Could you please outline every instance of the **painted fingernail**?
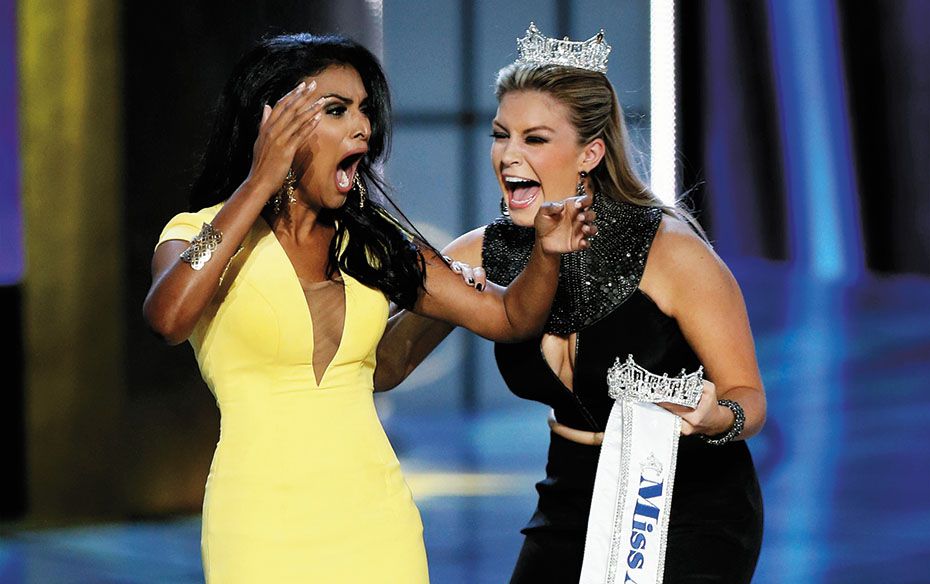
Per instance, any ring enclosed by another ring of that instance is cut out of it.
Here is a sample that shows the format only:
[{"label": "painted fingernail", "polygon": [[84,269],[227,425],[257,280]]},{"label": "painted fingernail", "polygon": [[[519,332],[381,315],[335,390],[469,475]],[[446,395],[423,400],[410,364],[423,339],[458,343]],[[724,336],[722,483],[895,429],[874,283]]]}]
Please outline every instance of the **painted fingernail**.
[{"label": "painted fingernail", "polygon": [[315,89],[317,84],[316,80],[312,80],[307,86],[307,90],[310,91],[314,90]]},{"label": "painted fingernail", "polygon": [[483,291],[484,287],[484,285],[480,283],[476,285],[476,290],[480,292],[481,291]]},{"label": "painted fingernail", "polygon": [[468,280],[469,285],[474,285],[475,283],[475,281],[473,277],[469,277],[467,280]]},{"label": "painted fingernail", "polygon": [[306,87],[306,83],[302,81],[298,86],[298,90],[302,90]]}]

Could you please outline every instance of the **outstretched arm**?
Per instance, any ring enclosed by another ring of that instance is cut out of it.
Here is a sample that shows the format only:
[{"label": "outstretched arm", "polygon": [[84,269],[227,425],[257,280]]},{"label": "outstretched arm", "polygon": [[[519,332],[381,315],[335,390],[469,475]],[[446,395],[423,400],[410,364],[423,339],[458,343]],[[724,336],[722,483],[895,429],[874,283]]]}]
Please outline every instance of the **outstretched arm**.
[{"label": "outstretched arm", "polygon": [[[595,234],[594,213],[586,208],[592,202],[589,197],[571,197],[561,203],[544,205],[536,216],[536,242],[529,261],[523,272],[506,288],[488,282],[483,292],[462,285],[461,278],[437,255],[428,251],[424,253],[427,267],[425,287],[413,309],[416,314],[402,313],[393,317],[378,349],[378,370],[375,377],[376,390],[389,389],[399,383],[457,326],[462,326],[488,339],[498,341],[516,341],[539,333],[545,323],[557,285],[561,254],[587,247],[587,237]],[[448,247],[445,253],[471,264],[480,264],[484,227],[460,237]]]},{"label": "outstretched arm", "polygon": [[390,318],[385,332],[378,346],[377,353],[377,364],[374,376],[374,391],[386,391],[394,388],[407,378],[446,337],[453,331],[455,327],[443,321],[421,316],[406,310],[403,310]]},{"label": "outstretched arm", "polygon": [[[374,391],[383,391],[393,389],[411,374],[442,341],[454,330],[454,326],[444,321],[419,315],[408,310],[400,310],[390,318],[377,350],[377,365],[374,376]],[[471,265],[466,267],[464,273],[459,273],[459,285],[464,290],[469,286],[475,287],[480,293],[487,285],[482,268],[476,266],[482,262],[481,252],[485,227],[481,227],[461,236],[443,249],[443,255]]]},{"label": "outstretched arm", "polygon": [[462,288],[459,278],[438,255],[427,251],[424,255],[426,262],[425,290],[414,305],[414,312],[464,327],[490,340],[508,342],[527,338],[541,331],[547,317],[557,286],[561,254],[588,247],[587,237],[596,233],[593,211],[587,210],[592,198],[588,195],[584,197],[572,197],[558,203],[546,203],[540,208],[535,221],[536,239],[526,267],[506,289],[490,283],[484,292]]}]

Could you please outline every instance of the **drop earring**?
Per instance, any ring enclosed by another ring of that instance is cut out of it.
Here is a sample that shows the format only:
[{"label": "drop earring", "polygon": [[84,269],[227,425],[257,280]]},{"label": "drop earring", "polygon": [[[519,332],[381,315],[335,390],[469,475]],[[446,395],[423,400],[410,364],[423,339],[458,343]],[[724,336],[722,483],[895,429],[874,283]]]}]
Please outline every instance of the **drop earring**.
[{"label": "drop earring", "polygon": [[285,199],[288,206],[293,205],[296,201],[294,194],[296,182],[296,173],[290,168],[281,187],[275,195],[269,199],[265,206],[271,205],[274,214],[279,215],[284,205]]},{"label": "drop earring", "polygon": [[588,173],[583,170],[579,172],[579,179],[576,188],[576,192],[577,196],[582,196],[582,197],[586,195],[585,184],[584,180],[588,177]]},{"label": "drop earring", "polygon": [[359,208],[364,210],[367,194],[367,190],[359,177],[360,176],[356,173],[354,177],[354,181],[356,189],[359,194]]}]

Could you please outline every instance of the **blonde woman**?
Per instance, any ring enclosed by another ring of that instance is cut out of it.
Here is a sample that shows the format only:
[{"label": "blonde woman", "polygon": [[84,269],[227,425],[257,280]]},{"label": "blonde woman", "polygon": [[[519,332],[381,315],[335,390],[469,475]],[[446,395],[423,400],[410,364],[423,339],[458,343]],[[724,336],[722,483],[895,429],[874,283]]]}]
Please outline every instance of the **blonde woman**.
[{"label": "blonde woman", "polygon": [[[538,506],[524,531],[525,540],[510,583],[579,582],[601,444],[614,401],[608,394],[607,372],[617,359],[630,356],[646,371],[671,377],[703,367],[705,378],[696,409],[662,404],[682,419],[663,571],[665,583],[749,583],[762,545],[762,498],[746,439],[757,433],[765,422],[766,404],[747,314],[738,284],[686,211],[664,205],[633,172],[623,117],[615,92],[605,74],[606,58],[600,36],[584,43],[542,38],[532,25],[520,47],[521,59],[499,71],[496,88],[499,106],[491,128],[491,163],[503,196],[503,217],[454,241],[444,252],[467,265],[472,277],[507,284],[526,266],[534,243],[533,217],[543,205],[572,193],[593,193],[599,231],[588,249],[564,256],[554,305],[543,334],[519,343],[495,343],[495,354],[500,372],[514,395],[550,405],[553,411],[546,478],[537,484]],[[398,363],[416,363],[450,327],[408,315],[395,331],[408,339],[409,354],[395,357]],[[619,568],[632,575],[639,564],[652,529],[651,525],[619,546]]]}]

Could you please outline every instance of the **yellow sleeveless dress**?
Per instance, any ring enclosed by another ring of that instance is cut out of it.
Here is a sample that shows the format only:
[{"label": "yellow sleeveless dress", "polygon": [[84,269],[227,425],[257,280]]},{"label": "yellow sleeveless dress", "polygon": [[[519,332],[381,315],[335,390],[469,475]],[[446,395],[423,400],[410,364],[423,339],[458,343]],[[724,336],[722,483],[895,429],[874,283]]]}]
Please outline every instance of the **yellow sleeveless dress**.
[{"label": "yellow sleeveless dress", "polygon": [[[216,398],[221,414],[220,436],[207,482],[203,511],[202,552],[205,577],[209,584],[367,583],[416,584],[428,582],[421,520],[372,402],[376,346],[384,332],[389,304],[382,292],[363,285],[345,273],[345,329],[335,356],[317,385],[312,364],[313,328],[305,295],[289,259],[266,223],[258,219],[230,266],[215,299],[202,317],[190,339],[204,380]],[[158,241],[191,239],[222,207],[218,205],[195,213],[180,213],[167,224]]]}]

